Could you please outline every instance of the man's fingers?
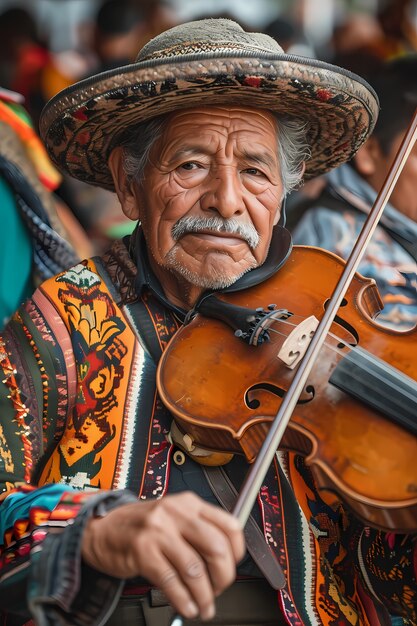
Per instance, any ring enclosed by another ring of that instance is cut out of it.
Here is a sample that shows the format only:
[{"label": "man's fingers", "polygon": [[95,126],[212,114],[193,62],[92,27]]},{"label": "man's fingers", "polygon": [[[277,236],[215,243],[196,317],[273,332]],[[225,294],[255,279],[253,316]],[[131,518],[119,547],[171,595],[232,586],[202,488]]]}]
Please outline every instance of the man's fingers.
[{"label": "man's fingers", "polygon": [[245,542],[243,531],[239,520],[221,509],[212,505],[207,505],[202,511],[202,517],[222,531],[229,539],[236,564],[244,557],[246,551]]},{"label": "man's fingers", "polygon": [[[244,543],[239,523],[228,514],[199,501],[195,502],[193,497],[189,503],[191,507],[195,505],[194,515],[189,516],[190,510],[178,509],[179,500],[171,503],[169,512],[171,525],[165,524],[165,533],[158,532],[159,549],[166,561],[171,564],[172,568],[142,572],[147,577],[151,577],[153,583],[163,590],[174,606],[179,609],[192,600],[198,608],[198,613],[202,619],[211,619],[215,609],[214,598],[235,580],[237,559],[244,553]],[[143,544],[144,538],[139,536],[137,540],[138,555],[147,552]],[[153,530],[157,532],[156,526],[161,523],[159,513],[153,517]],[[178,523],[175,528],[172,524],[174,518]],[[158,561],[153,559],[154,564]]]},{"label": "man's fingers", "polygon": [[184,538],[196,551],[204,559],[205,565],[208,571],[212,587],[216,596],[235,580],[236,572],[236,561],[231,537],[220,528],[205,518],[200,517],[191,521],[183,532]]},{"label": "man's fingers", "polygon": [[[170,556],[174,558],[172,562],[163,554],[158,551],[150,551],[148,565],[143,569],[147,579],[164,593],[175,610],[186,618],[191,619],[201,615],[203,619],[210,619],[214,614],[213,600],[213,596],[209,579],[204,565],[192,551],[191,561],[186,565],[186,555],[183,563],[178,551],[174,550]],[[196,590],[197,586],[202,586],[203,592],[199,594]],[[190,588],[190,582],[192,588],[199,600],[195,598]],[[183,548],[185,544],[180,546],[181,541],[176,546]]]},{"label": "man's fingers", "polygon": [[[164,554],[171,563],[178,575],[182,587],[187,590],[190,600],[197,608],[197,614],[203,619],[210,619],[214,616],[215,610],[215,606],[214,602],[215,598],[213,586],[206,563],[196,551],[191,548],[187,542],[184,542],[182,546],[183,550],[179,551],[170,544],[165,547]],[[168,595],[172,584],[177,582],[173,579],[166,581],[161,582],[161,589]],[[181,606],[179,609],[182,612]]]}]

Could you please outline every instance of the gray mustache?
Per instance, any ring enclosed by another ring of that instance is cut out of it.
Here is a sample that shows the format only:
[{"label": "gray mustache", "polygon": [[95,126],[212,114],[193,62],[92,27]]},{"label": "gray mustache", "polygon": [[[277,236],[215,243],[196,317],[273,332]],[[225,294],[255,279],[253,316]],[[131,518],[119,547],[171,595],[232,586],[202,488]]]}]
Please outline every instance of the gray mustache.
[{"label": "gray mustache", "polygon": [[174,240],[177,241],[184,235],[188,233],[197,233],[203,231],[221,232],[233,235],[238,235],[247,242],[251,249],[256,248],[260,241],[260,236],[252,224],[244,224],[233,218],[229,219],[224,219],[220,217],[211,217],[187,216],[179,219],[172,228],[172,235]]}]

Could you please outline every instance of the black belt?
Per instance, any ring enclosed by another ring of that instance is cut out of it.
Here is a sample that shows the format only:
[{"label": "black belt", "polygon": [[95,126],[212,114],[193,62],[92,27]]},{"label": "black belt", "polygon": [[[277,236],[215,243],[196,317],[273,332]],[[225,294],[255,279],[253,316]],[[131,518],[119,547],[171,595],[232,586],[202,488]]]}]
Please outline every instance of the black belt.
[{"label": "black belt", "polygon": [[[257,580],[238,580],[216,600],[216,617],[210,622],[204,622],[197,620],[184,620],[184,626],[244,626],[278,626],[286,624],[280,610],[277,591],[273,590],[264,579]],[[169,626],[175,611],[168,605],[165,595],[153,588],[146,595],[126,595],[122,597],[113,614],[107,622],[105,626]]]}]

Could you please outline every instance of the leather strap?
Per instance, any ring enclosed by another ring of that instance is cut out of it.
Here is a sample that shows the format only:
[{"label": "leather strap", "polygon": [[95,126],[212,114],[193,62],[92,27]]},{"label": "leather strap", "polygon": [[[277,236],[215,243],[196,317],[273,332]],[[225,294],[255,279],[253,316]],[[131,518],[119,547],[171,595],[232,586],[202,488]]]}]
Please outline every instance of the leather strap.
[{"label": "leather strap", "polygon": [[[261,572],[272,587],[277,590],[286,587],[286,580],[282,568],[269,547],[261,530],[253,517],[250,516],[244,529],[245,538],[248,551]],[[202,466],[206,478],[214,494],[224,509],[231,511],[237,499],[238,494],[233,484],[225,472],[221,467]]]}]

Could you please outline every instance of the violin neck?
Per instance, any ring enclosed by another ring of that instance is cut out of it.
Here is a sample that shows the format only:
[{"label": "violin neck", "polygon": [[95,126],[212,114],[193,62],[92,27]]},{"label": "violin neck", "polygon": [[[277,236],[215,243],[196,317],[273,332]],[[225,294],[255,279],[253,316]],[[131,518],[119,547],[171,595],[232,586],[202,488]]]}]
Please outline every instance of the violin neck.
[{"label": "violin neck", "polygon": [[359,347],[355,347],[339,362],[331,376],[329,382],[339,389],[382,413],[392,421],[404,427],[413,434],[417,436],[417,386],[416,382],[398,370]]}]

